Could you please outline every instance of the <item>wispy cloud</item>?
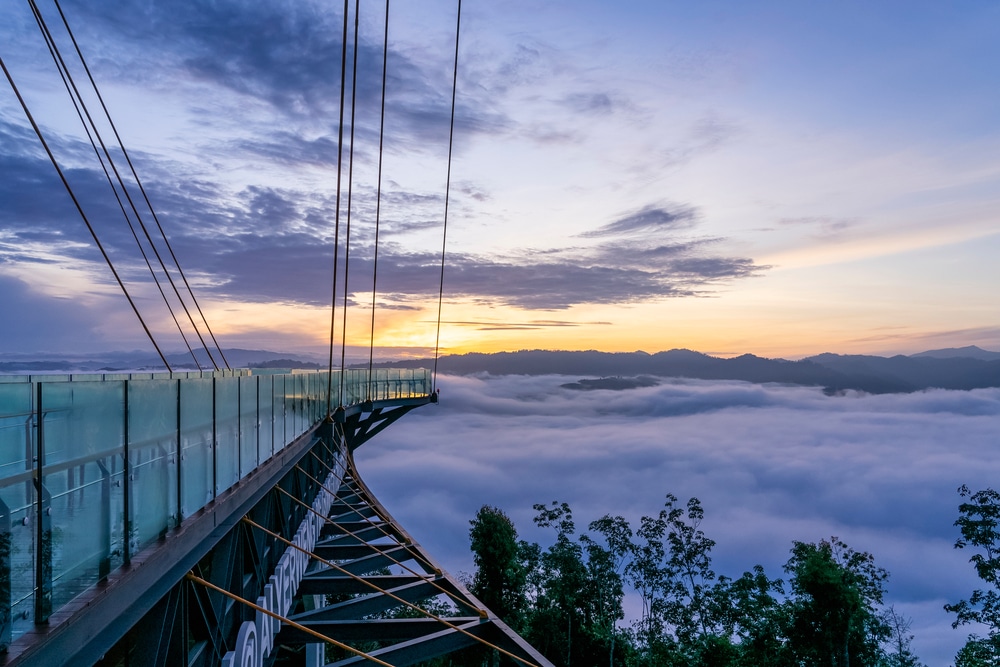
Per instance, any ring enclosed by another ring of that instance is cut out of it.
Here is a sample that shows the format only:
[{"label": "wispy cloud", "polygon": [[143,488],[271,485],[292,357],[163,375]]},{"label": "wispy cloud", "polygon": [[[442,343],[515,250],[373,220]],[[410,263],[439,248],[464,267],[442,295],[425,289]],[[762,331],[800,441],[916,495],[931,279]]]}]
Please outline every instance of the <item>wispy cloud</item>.
[{"label": "wispy cloud", "polygon": [[830,237],[839,235],[856,226],[860,221],[856,218],[844,218],[828,216],[808,216],[795,218],[782,218],[777,222],[781,225],[787,227],[799,227],[812,230],[815,235],[822,237]]},{"label": "wispy cloud", "polygon": [[636,212],[628,214],[597,229],[579,235],[590,238],[627,235],[644,234],[660,235],[664,232],[674,232],[678,230],[691,228],[697,220],[697,213],[695,209],[687,205],[649,205]]},{"label": "wispy cloud", "polygon": [[[748,258],[729,257],[715,251],[720,239],[686,238],[679,234],[692,229],[699,217],[693,206],[657,204],[631,212],[581,236],[601,240],[591,248],[555,248],[500,254],[451,252],[447,257],[446,292],[451,297],[534,310],[562,310],[578,304],[626,303],[707,294],[720,282],[747,278],[765,269]],[[314,305],[328,304],[332,269],[334,196],[298,188],[250,184],[236,192],[229,192],[220,185],[159,171],[149,190],[186,270],[206,276],[210,295],[238,300],[295,302]],[[0,247],[0,254],[10,261],[52,261],[51,250],[43,257],[24,254],[34,240],[66,245],[60,254],[68,261],[96,260],[91,240],[66,199],[44,195],[58,185],[52,166],[35,151],[22,127],[2,126],[14,150],[0,160],[1,187],[12,203],[5,226],[8,242]],[[379,290],[407,301],[435,295],[440,257],[436,252],[419,251],[402,242],[406,235],[439,228],[443,195],[397,188],[384,192]],[[133,279],[143,281],[143,265],[131,236],[97,168],[71,168],[70,179],[115,261],[128,268]],[[352,248],[350,285],[359,293],[371,289],[375,197],[370,185],[356,191]],[[80,142],[56,137],[55,146],[70,157],[87,152]],[[468,182],[461,187],[472,199],[484,196]]]}]

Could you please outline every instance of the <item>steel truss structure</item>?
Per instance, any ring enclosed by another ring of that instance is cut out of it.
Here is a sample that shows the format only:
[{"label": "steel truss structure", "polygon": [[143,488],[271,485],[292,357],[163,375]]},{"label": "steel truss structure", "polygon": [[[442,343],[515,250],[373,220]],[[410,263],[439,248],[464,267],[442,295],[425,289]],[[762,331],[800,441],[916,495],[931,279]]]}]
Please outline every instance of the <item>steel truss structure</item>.
[{"label": "steel truss structure", "polygon": [[[413,665],[462,650],[479,651],[468,658],[477,662],[495,652],[518,664],[552,667],[550,663],[472,596],[459,581],[444,572],[378,501],[357,473],[352,451],[407,412],[431,399],[361,404],[336,413],[335,421],[319,424],[183,527],[134,559],[132,566],[79,599],[50,633],[43,628],[30,650],[10,655],[3,665],[97,665],[104,667],[213,667],[232,664],[245,625],[261,622],[261,611],[251,604],[261,599],[281,560],[307,519],[320,526],[286,618],[265,650],[239,657],[239,667],[283,667],[287,665],[338,667],[357,664]],[[312,504],[320,494],[327,494],[329,514],[317,518]],[[345,648],[319,644],[316,633]]]}]

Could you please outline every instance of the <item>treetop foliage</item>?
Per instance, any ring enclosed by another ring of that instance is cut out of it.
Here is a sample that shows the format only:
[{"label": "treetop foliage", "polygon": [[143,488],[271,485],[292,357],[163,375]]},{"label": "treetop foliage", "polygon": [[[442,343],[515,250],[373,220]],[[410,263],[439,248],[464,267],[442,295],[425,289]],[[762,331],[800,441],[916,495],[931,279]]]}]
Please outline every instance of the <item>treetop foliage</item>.
[{"label": "treetop foliage", "polygon": [[[910,648],[909,620],[883,605],[887,572],[876,565],[872,554],[854,550],[836,537],[812,543],[794,542],[784,570],[789,580],[770,578],[759,564],[735,578],[715,574],[711,553],[716,544],[701,528],[706,513],[697,497],[683,503],[668,493],[662,509],[633,525],[621,516],[606,515],[588,524],[588,531],[577,537],[572,510],[564,501],[534,505],[536,526],[554,530],[554,541],[547,548],[520,540],[511,521],[500,509],[484,505],[471,522],[470,536],[477,570],[472,592],[557,665],[756,667],[760,665],[854,667],[920,667]],[[626,590],[641,600],[641,616],[627,624],[623,607]]]}]

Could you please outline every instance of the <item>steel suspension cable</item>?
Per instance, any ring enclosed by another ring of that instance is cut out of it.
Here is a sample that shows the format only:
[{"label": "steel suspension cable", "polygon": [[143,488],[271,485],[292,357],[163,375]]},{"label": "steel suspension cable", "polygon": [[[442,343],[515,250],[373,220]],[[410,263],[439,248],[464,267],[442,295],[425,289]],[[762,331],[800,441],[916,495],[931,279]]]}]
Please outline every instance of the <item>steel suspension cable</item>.
[{"label": "steel suspension cable", "polygon": [[367,400],[372,400],[372,387],[374,336],[375,329],[378,264],[379,238],[383,158],[387,69],[389,18],[389,8],[390,0],[386,0],[385,17],[385,27],[383,51],[383,63],[381,88],[378,172],[377,183],[373,273],[371,327],[368,372]]},{"label": "steel suspension cable", "polygon": [[32,5],[32,11],[65,88],[71,100],[73,107],[100,164],[125,220],[156,286],[181,337],[196,366],[200,371],[201,367],[158,279],[125,208],[94,138],[81,110],[82,99],[78,102],[70,83],[67,79],[72,77],[41,15],[37,10],[37,6]]},{"label": "steel suspension cable", "polygon": [[[341,190],[343,133],[346,84],[346,68],[349,0],[344,0],[344,21],[342,41],[340,111],[339,116],[336,197],[334,253],[332,289],[330,338],[328,368],[327,407],[327,420],[332,421],[332,385],[335,330],[339,247],[340,208]],[[338,398],[342,405],[342,393]]]},{"label": "steel suspension cable", "polygon": [[389,591],[351,572],[334,562],[323,558],[255,522],[245,515],[241,521],[259,530],[269,536],[298,551],[324,565],[372,589],[426,617],[434,620],[450,629],[466,636],[487,647],[495,650],[529,667],[539,667],[533,663],[518,656],[452,623],[444,618],[400,597]]},{"label": "steel suspension cable", "polygon": [[[334,491],[324,486],[323,482],[314,477],[299,465],[295,465],[295,469],[302,473],[310,480],[318,485],[323,489],[335,496],[338,495]],[[369,526],[378,529],[385,537],[392,537],[392,535],[368,517],[361,517],[362,521],[369,524]],[[424,556],[417,554],[413,554],[414,559],[433,569],[436,569],[433,563],[429,562]],[[385,523],[391,523],[390,517],[384,516],[380,513],[376,507],[372,507],[374,514]],[[333,469],[326,465],[318,456],[317,458],[329,472],[333,472]],[[353,476],[358,477],[352,466],[351,471]]]},{"label": "steel suspension cable", "polygon": [[432,380],[432,394],[436,391],[439,353],[442,308],[445,264],[450,191],[456,101],[461,13],[461,0],[458,0],[453,78],[453,86],[451,102],[451,108],[445,201],[440,273],[439,294],[433,373]]},{"label": "steel suspension cable", "polygon": [[[128,152],[113,120],[98,86],[84,57],[78,43],[58,0],[53,0],[78,56],[98,99],[124,157],[162,238],[204,325],[227,369],[231,369],[222,349],[219,345],[209,324],[169,241]],[[211,354],[206,345],[205,349],[211,360]]]},{"label": "steel suspension cable", "polygon": [[351,230],[354,143],[357,96],[356,92],[357,82],[357,72],[359,45],[358,41],[360,0],[355,0],[354,31],[354,40],[352,74],[350,135],[349,144],[347,212],[346,221],[344,274],[344,303],[342,321],[341,359],[340,386],[339,392],[343,403],[345,375],[346,335],[348,309],[348,288]]},{"label": "steel suspension cable", "polygon": [[[117,168],[111,155],[67,66],[42,14],[39,9],[35,0],[28,0],[40,29],[58,58],[57,67],[61,64],[73,91],[71,95],[75,94],[86,117],[90,124],[122,191],[130,205],[131,209],[172,288],[207,353],[214,367],[218,370],[218,366],[212,357],[183,299],[150,235],[134,201],[129,193],[123,178]],[[196,358],[195,363],[200,368]]]},{"label": "steel suspension cable", "polygon": [[134,312],[147,336],[157,352],[167,370],[173,372],[171,368],[150,330],[141,315],[135,303],[109,257],[68,181],[31,113],[1,55],[0,57],[0,68],[4,73],[27,118],[79,213],[106,262]]},{"label": "steel suspension cable", "polygon": [[[296,465],[295,468],[313,482],[317,484],[322,488],[335,496],[338,494],[334,491],[325,487],[322,482],[313,476],[300,466]],[[378,530],[386,537],[391,537],[393,536],[369,517],[360,517],[361,521]],[[382,522],[391,523],[390,517],[384,516],[379,512],[377,507],[371,506],[373,512]],[[430,568],[435,569],[435,566],[424,557],[418,554],[414,554],[414,559],[419,561]],[[328,466],[318,457],[317,458],[329,472],[335,472]],[[352,475],[356,476],[356,472],[351,468]]]},{"label": "steel suspension cable", "polygon": [[212,590],[289,626],[325,643],[329,643],[350,653],[385,667],[394,667],[393,665],[367,653],[331,638],[310,628],[278,614],[212,583],[200,577],[190,571],[185,574],[185,578],[206,588]]},{"label": "steel suspension cable", "polygon": [[[322,514],[306,503],[281,487],[274,487],[279,491],[309,512],[323,519],[325,523],[339,529],[346,535],[360,540],[365,543],[364,539],[359,537],[357,533],[346,528]],[[427,575],[418,571],[406,565],[404,561],[398,560],[391,555],[390,551],[384,551],[378,547],[382,546],[388,548],[396,548],[391,545],[375,545],[366,543],[373,551],[412,575],[423,578]],[[479,614],[481,610],[474,605],[451,592],[433,580],[427,580],[431,586],[458,603]],[[396,539],[396,537],[381,529],[377,524],[372,524],[380,529],[384,536]]]}]

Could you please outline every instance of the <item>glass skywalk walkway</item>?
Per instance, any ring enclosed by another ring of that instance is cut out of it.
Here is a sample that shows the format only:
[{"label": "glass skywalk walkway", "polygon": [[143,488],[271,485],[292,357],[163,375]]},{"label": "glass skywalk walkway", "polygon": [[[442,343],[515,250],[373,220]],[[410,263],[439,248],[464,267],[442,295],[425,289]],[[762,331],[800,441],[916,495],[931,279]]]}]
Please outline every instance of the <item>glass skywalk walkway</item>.
[{"label": "glass skywalk walkway", "polygon": [[[280,374],[223,371],[210,373],[0,376],[0,648],[60,610],[69,610],[75,597],[102,580],[237,484],[326,417],[328,372],[296,372]],[[349,370],[332,378],[332,405],[367,409],[430,397],[431,373],[424,369],[379,369],[370,376],[366,370]]]}]

